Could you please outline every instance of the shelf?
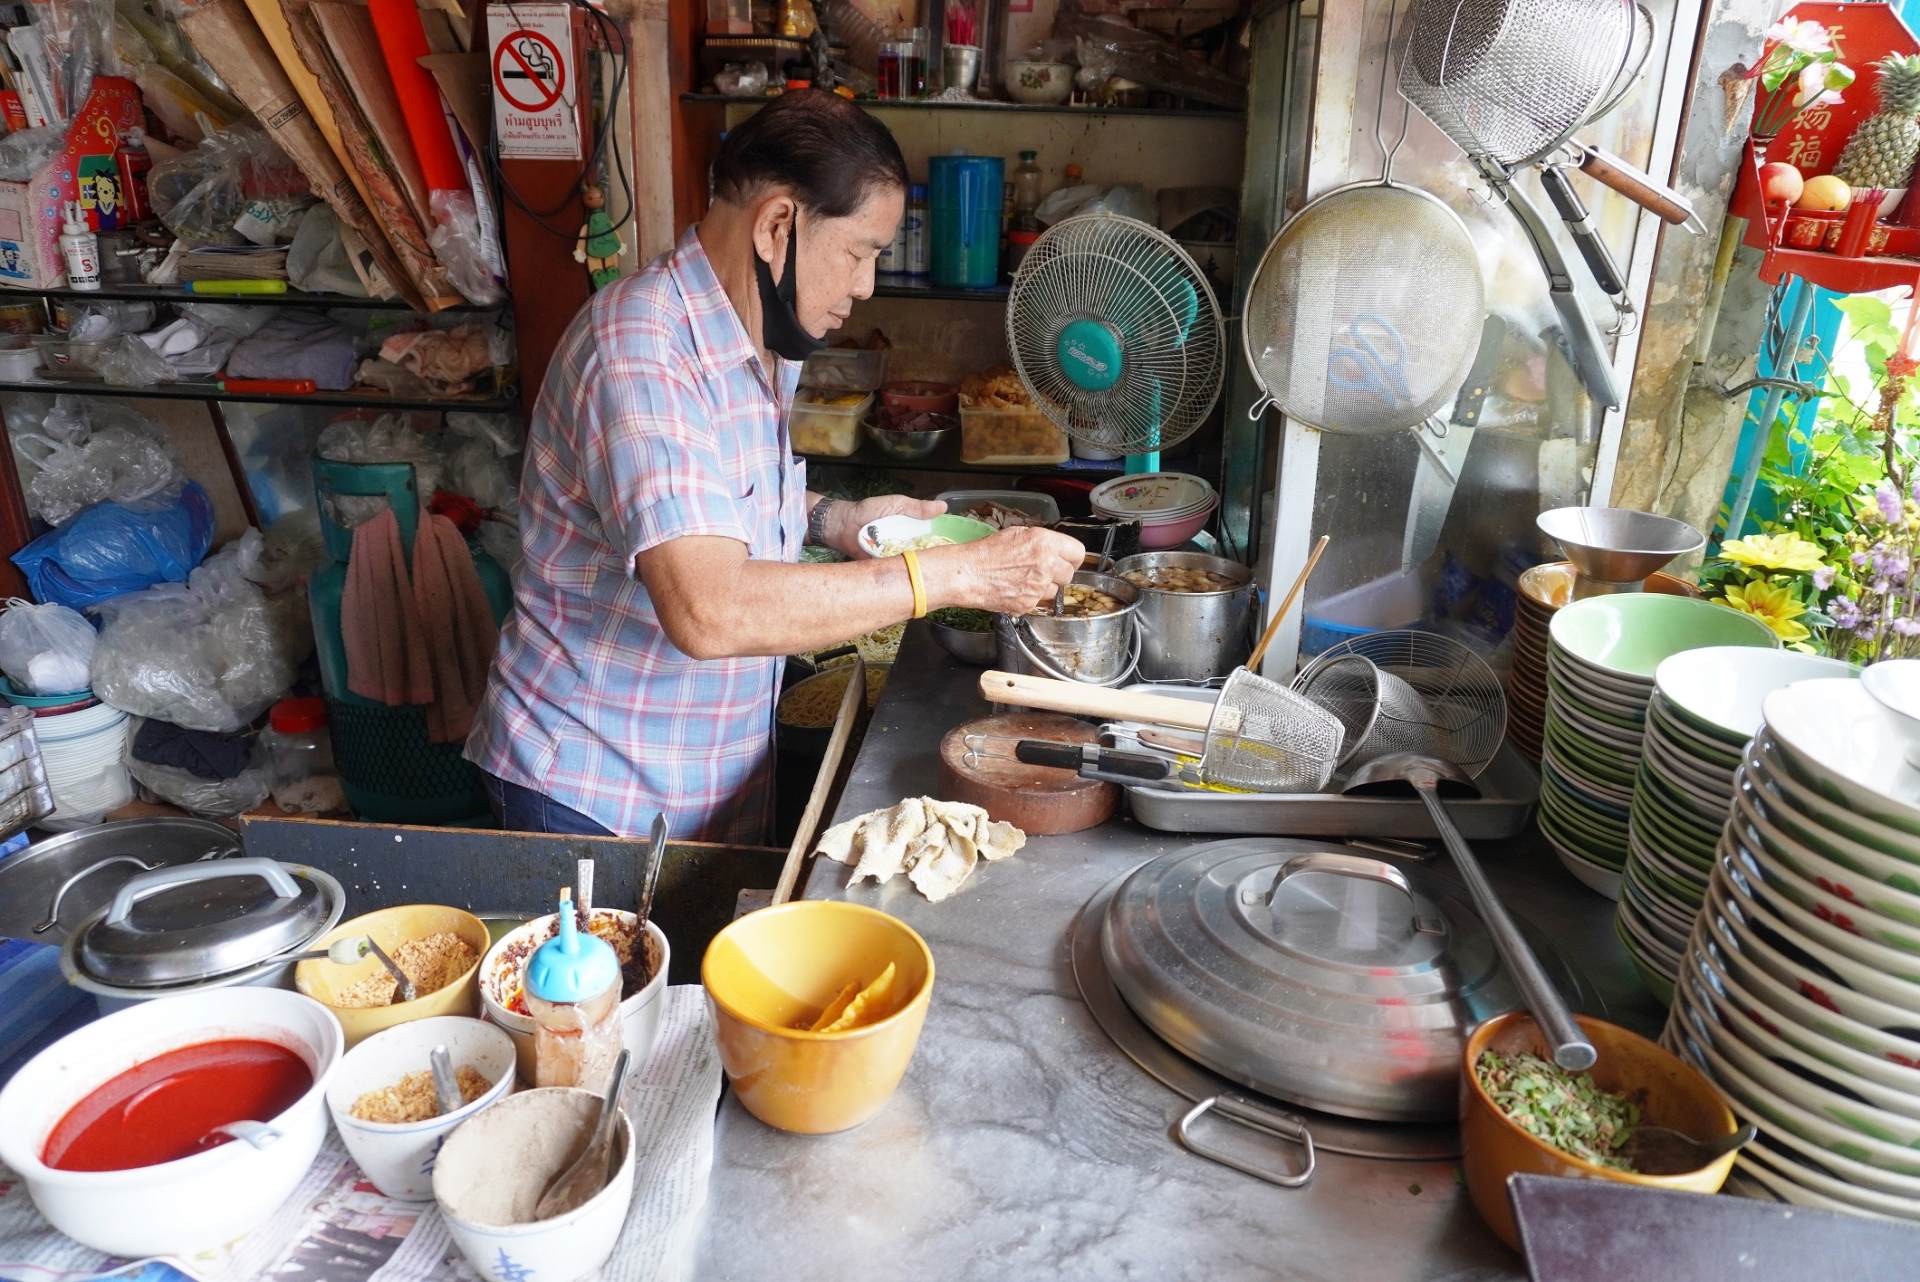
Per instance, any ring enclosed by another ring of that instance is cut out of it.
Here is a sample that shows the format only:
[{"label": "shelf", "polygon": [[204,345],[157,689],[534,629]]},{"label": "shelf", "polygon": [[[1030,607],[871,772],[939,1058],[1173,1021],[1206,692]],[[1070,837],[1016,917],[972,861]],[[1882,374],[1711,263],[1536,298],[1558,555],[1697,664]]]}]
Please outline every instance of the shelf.
[{"label": "shelf", "polygon": [[519,402],[517,395],[483,397],[402,398],[371,391],[321,391],[309,394],[225,393],[211,383],[183,382],[136,387],[81,380],[51,379],[30,381],[0,381],[0,393],[32,393],[148,399],[375,408],[393,410],[461,411],[488,413],[508,413],[517,410]]},{"label": "shelf", "polygon": [[982,288],[958,288],[883,279],[877,282],[872,296],[878,298],[892,298],[1005,303],[1010,289],[1005,285]]},{"label": "shelf", "polygon": [[863,444],[855,454],[845,457],[802,454],[810,466],[845,467],[869,470],[913,471],[982,476],[1005,475],[1060,475],[1103,479],[1124,472],[1123,460],[1097,461],[1072,458],[1063,464],[1030,466],[1006,465],[979,465],[960,462],[956,444],[950,442],[927,459],[904,461],[885,456],[869,444]]},{"label": "shelf", "polygon": [[[1091,105],[1037,105],[985,100],[963,101],[946,101],[923,99],[855,99],[858,106],[873,111],[941,111],[1098,116],[1129,116],[1180,119],[1243,120],[1245,112],[1216,108],[1103,107]],[[775,95],[748,96],[711,93],[684,93],[681,102],[732,105],[762,105]]]},{"label": "shelf", "polygon": [[[0,286],[0,303],[10,295],[73,301],[101,301],[179,303],[203,303],[312,308],[337,308],[388,311],[413,311],[403,299],[384,300],[290,290],[283,294],[253,295],[193,294],[181,288],[126,285],[107,285],[98,290],[85,291],[62,287],[40,289]],[[441,310],[445,312],[495,312],[510,306],[503,302],[489,305],[465,303]]]}]

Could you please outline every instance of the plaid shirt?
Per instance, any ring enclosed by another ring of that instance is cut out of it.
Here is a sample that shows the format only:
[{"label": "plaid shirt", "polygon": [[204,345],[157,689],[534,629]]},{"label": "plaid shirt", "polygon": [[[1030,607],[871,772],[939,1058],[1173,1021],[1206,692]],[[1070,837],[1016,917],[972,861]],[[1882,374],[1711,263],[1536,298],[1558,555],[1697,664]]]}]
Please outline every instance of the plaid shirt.
[{"label": "plaid shirt", "polygon": [[777,389],[769,389],[752,344],[693,229],[669,255],[594,297],[573,321],[556,351],[532,416],[520,492],[523,565],[466,756],[499,778],[542,792],[621,834],[640,834],[664,808],[676,834],[693,840],[764,841],[772,817],[772,725],[783,661],[777,657],[697,661],[674,647],[634,566],[635,555],[679,536],[716,536],[739,540],[758,560],[797,560],[807,525],[804,464],[792,456],[784,423],[800,366],[780,360]]}]

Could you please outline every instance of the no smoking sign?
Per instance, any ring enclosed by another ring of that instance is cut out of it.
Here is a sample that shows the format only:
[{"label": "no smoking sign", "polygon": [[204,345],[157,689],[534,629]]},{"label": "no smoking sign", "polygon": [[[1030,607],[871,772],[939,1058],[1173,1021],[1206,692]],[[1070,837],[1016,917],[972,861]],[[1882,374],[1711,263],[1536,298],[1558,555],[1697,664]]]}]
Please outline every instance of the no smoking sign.
[{"label": "no smoking sign", "polygon": [[490,63],[498,153],[503,158],[580,160],[581,139],[579,134],[569,5],[562,3],[517,3],[510,6],[496,5],[489,8]]}]

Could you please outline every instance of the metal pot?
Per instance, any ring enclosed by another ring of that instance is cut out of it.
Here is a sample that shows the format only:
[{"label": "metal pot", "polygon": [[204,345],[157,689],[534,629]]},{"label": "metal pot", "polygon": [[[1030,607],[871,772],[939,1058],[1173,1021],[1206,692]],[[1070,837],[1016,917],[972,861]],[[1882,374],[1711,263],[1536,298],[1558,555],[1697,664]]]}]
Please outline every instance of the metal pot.
[{"label": "metal pot", "polygon": [[1140,595],[1133,585],[1117,577],[1090,571],[1075,572],[1072,582],[1107,593],[1124,603],[1119,611],[1092,617],[1055,616],[1047,613],[998,617],[996,627],[1002,669],[1098,685],[1116,685],[1128,679],[1137,662],[1139,643],[1134,617]]},{"label": "metal pot", "polygon": [[111,822],[48,837],[0,863],[0,936],[53,944],[63,943],[72,927],[100,911],[137,871],[228,856],[240,850],[238,834],[214,821],[178,816],[162,816]]},{"label": "metal pot", "polygon": [[1250,653],[1257,592],[1251,568],[1223,558],[1195,552],[1149,552],[1126,557],[1116,564],[1113,572],[1178,568],[1206,570],[1236,579],[1236,586],[1212,592],[1194,593],[1141,588],[1137,617],[1142,639],[1140,673],[1144,680],[1205,680],[1224,675],[1239,665]]}]

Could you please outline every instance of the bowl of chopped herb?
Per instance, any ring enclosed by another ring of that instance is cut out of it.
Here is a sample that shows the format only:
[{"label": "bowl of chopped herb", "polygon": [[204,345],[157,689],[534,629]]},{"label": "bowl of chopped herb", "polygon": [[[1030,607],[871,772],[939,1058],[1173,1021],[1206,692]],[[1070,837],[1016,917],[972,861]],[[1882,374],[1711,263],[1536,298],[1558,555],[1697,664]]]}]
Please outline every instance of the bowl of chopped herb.
[{"label": "bowl of chopped herb", "polygon": [[1671,1190],[1714,1193],[1724,1184],[1733,1163],[1732,1152],[1699,1169],[1674,1173],[1653,1173],[1635,1169],[1634,1129],[1642,1124],[1669,1128],[1706,1143],[1733,1134],[1739,1125],[1715,1086],[1695,1069],[1651,1041],[1618,1026],[1583,1016],[1575,1017],[1599,1055],[1592,1070],[1575,1074],[1554,1065],[1545,1039],[1529,1014],[1516,1010],[1479,1024],[1465,1044],[1461,1092],[1461,1136],[1464,1180],[1476,1209],[1493,1232],[1511,1248],[1520,1249],[1506,1183],[1514,1173],[1596,1178]]},{"label": "bowl of chopped herb", "polygon": [[950,607],[933,611],[928,616],[929,629],[937,642],[954,657],[964,663],[980,666],[992,666],[997,658],[997,643],[994,631],[994,614],[988,611],[969,608]]}]

